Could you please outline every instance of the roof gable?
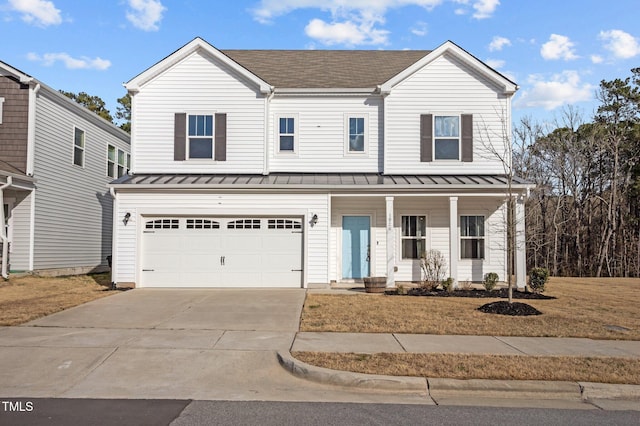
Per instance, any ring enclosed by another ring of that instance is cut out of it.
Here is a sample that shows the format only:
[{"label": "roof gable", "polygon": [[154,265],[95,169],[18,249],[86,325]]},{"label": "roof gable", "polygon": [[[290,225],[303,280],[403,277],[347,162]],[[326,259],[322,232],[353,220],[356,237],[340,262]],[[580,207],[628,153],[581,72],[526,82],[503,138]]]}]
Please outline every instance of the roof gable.
[{"label": "roof gable", "polygon": [[268,83],[257,76],[202,39],[198,37],[190,42],[124,84],[125,87],[128,91],[135,92],[139,91],[141,87],[179,62],[196,52],[201,52],[218,60],[228,67],[236,72],[247,81],[256,85],[261,93],[268,93],[273,89]]},{"label": "roof gable", "polygon": [[427,55],[381,85],[381,93],[388,93],[397,85],[418,71],[431,63],[436,59],[446,54],[450,54],[487,78],[501,88],[505,94],[512,95],[519,88],[516,84],[492,68],[451,41],[447,41],[436,49],[432,51]]}]

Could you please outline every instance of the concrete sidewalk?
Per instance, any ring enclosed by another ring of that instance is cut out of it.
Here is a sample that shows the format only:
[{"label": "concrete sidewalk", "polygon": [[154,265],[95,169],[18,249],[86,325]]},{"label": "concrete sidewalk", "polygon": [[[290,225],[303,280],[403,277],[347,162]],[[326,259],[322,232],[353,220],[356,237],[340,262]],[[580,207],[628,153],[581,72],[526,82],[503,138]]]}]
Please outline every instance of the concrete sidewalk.
[{"label": "concrete sidewalk", "polygon": [[640,341],[604,340],[597,340],[581,338],[480,336],[445,335],[362,333],[300,332],[296,335],[291,351],[374,353],[446,353],[544,356],[618,357],[640,358]]}]

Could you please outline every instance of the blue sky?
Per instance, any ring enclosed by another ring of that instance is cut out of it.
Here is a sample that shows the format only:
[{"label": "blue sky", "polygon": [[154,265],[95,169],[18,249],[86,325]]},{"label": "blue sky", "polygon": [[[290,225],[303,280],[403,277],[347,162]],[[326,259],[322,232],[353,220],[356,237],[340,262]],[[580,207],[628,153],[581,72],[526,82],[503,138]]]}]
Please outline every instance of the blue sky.
[{"label": "blue sky", "polygon": [[122,84],[199,35],[219,49],[433,49],[450,39],[518,83],[520,88],[514,100],[514,120],[527,115],[542,121],[561,116],[563,105],[575,105],[589,120],[596,106],[596,93],[600,80],[629,77],[631,68],[640,66],[640,2],[636,0],[563,0],[277,0],[198,1],[194,0],[125,0],[103,1],[51,0],[0,0],[0,59],[55,88],[75,92],[83,91],[102,97],[113,114],[117,108],[116,99],[126,93]]}]

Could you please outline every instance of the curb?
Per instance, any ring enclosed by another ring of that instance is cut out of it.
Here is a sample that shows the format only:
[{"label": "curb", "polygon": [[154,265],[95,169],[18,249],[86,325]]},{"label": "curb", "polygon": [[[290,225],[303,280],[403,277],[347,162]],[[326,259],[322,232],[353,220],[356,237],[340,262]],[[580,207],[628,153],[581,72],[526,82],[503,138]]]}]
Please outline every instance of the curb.
[{"label": "curb", "polygon": [[556,381],[460,379],[425,378],[405,376],[389,376],[358,373],[329,369],[308,364],[296,359],[288,352],[277,351],[277,358],[282,367],[299,378],[319,383],[354,388],[360,390],[381,391],[417,394],[430,397],[434,399],[467,397],[484,398],[591,401],[596,400],[613,400],[640,401],[640,385],[610,384],[583,382]]},{"label": "curb", "polygon": [[277,356],[279,363],[288,371],[292,374],[300,378],[324,384],[328,384],[365,390],[370,390],[387,391],[409,393],[415,393],[428,396],[427,379],[415,377],[374,375],[341,371],[319,367],[308,364],[296,359],[289,352],[285,353],[278,351]]}]

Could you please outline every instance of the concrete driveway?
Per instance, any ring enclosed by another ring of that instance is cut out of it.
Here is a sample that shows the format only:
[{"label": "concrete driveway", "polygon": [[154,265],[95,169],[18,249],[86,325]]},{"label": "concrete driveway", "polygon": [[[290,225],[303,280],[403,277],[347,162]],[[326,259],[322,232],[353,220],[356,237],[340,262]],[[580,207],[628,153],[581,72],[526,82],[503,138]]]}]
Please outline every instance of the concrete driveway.
[{"label": "concrete driveway", "polygon": [[[305,296],[305,289],[136,289],[101,299],[16,327],[0,327],[0,397],[40,397],[235,400],[393,402],[389,395],[364,393],[305,381],[291,375],[278,364],[276,350],[289,351],[298,328],[300,315]],[[400,400],[406,403],[426,403],[425,398],[403,396]]]}]

